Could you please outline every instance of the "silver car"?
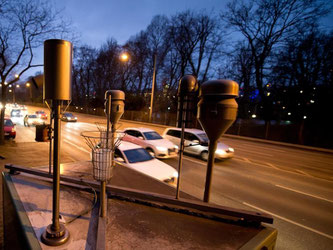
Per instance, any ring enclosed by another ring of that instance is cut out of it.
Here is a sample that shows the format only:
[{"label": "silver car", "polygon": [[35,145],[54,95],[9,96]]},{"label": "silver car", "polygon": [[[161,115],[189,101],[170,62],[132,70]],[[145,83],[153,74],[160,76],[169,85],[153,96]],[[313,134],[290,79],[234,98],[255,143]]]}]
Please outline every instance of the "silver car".
[{"label": "silver car", "polygon": [[[190,129],[186,128],[184,135],[184,144],[185,146],[184,151],[187,153],[199,156],[204,160],[208,160],[208,146],[209,140],[206,134],[203,130],[195,129]],[[215,158],[220,160],[232,158],[234,154],[234,149],[222,143],[218,142],[217,149],[215,152]],[[180,145],[181,132],[181,128],[167,128],[164,132],[162,136],[167,139],[176,144],[176,145]]]},{"label": "silver car", "polygon": [[155,131],[151,129],[145,128],[128,128],[123,131],[127,134],[123,137],[123,141],[128,141],[135,144],[140,145],[157,158],[163,159],[177,157],[178,148],[175,144],[168,140],[163,138]]}]

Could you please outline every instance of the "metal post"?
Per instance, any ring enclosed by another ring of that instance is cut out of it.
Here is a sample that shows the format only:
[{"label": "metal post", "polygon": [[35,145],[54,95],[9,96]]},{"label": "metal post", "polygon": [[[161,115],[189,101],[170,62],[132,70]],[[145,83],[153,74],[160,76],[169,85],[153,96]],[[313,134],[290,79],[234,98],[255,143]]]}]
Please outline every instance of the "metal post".
[{"label": "metal post", "polygon": [[180,181],[181,175],[182,161],[184,149],[184,132],[186,119],[187,101],[187,96],[185,96],[182,101],[183,101],[182,117],[181,126],[181,140],[179,154],[178,171],[178,175],[176,193],[176,199],[179,199],[179,197]]},{"label": "metal post", "polygon": [[207,166],[206,178],[204,196],[204,202],[209,202],[211,186],[212,176],[214,164],[215,152],[217,148],[217,141],[210,141],[209,144],[209,152]]},{"label": "metal post", "polygon": [[[106,194],[106,181],[101,181],[100,194],[100,202],[101,206],[100,213],[100,217],[104,218],[105,216],[106,218],[106,204],[105,200]],[[107,106],[108,104],[107,111],[107,122],[106,141],[106,147],[108,150],[109,146],[109,139],[110,123],[111,105],[111,95],[108,95],[108,101]]]},{"label": "metal post", "polygon": [[61,113],[61,104],[60,106],[61,101],[55,99],[53,105],[54,119],[54,143],[53,150],[54,148],[53,154],[54,152],[53,161],[53,192],[52,215],[52,224],[48,226],[42,235],[41,239],[44,243],[48,245],[57,246],[62,244],[66,242],[69,238],[69,233],[63,224],[59,225],[59,207],[60,201],[59,203],[60,195],[60,149],[61,127],[60,117]]},{"label": "metal post", "polygon": [[154,90],[155,86],[156,70],[156,54],[155,52],[154,58],[153,75],[152,83],[151,98],[150,104],[149,117],[149,122],[151,122],[152,114],[153,106]]},{"label": "metal post", "polygon": [[52,131],[52,126],[53,116],[53,112],[51,109],[50,114],[50,125],[48,133],[49,133],[49,138],[50,142],[49,147],[49,173],[51,176],[52,160],[52,138],[53,140]]},{"label": "metal post", "polygon": [[60,230],[59,229],[59,207],[60,185],[60,144],[61,130],[60,113],[60,109],[61,107],[59,101],[55,101],[55,105],[54,109],[55,113],[54,126],[54,144],[53,173],[53,208],[52,225],[52,229],[56,231]]}]

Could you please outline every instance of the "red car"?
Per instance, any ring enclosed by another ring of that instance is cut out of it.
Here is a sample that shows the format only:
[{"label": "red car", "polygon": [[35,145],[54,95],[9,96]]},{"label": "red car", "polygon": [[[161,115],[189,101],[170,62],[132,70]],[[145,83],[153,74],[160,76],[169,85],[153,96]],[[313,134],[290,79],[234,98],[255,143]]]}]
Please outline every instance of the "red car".
[{"label": "red car", "polygon": [[16,131],[14,123],[9,118],[5,118],[4,123],[4,133],[5,137],[12,138],[13,140],[16,136]]},{"label": "red car", "polygon": [[41,111],[37,111],[35,112],[38,117],[42,119],[47,119],[47,113],[46,115],[45,111],[39,110]]}]

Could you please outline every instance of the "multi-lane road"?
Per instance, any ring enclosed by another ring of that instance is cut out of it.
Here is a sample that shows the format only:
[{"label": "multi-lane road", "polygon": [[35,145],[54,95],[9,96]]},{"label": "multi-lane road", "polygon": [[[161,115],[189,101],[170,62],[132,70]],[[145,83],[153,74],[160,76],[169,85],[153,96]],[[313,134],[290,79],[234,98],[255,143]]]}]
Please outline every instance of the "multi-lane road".
[{"label": "multi-lane road", "polygon": [[[210,202],[221,205],[268,213],[274,217],[273,227],[278,228],[278,236],[277,249],[333,249],[333,154],[259,142],[223,137],[222,141],[235,149],[235,157],[229,160],[216,163],[214,168]],[[72,161],[90,160],[90,150],[81,135],[81,131],[88,131],[97,130],[95,122],[105,123],[106,119],[99,117],[81,114],[77,114],[79,122],[73,123],[62,122],[62,149],[71,155]],[[185,154],[183,161],[183,166],[181,174],[181,190],[201,199],[203,195],[206,170],[206,162]],[[33,141],[35,137],[35,128],[18,125],[16,142]],[[142,126],[152,128],[161,134],[166,127],[142,124],[122,120],[119,129]],[[177,169],[178,165],[178,158],[163,161]],[[29,114],[40,108],[29,107]]]}]

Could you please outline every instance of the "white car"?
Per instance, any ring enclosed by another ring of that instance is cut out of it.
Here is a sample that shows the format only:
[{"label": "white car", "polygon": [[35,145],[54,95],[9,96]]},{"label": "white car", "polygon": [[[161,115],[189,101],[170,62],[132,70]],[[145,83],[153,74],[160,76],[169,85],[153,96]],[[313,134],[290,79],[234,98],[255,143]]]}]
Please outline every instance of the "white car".
[{"label": "white car", "polygon": [[163,159],[176,157],[178,152],[178,146],[173,143],[169,140],[162,137],[155,131],[151,129],[145,128],[128,128],[123,131],[127,134],[123,137],[123,141],[128,141],[133,143],[139,145],[144,148],[154,156],[157,158],[161,158]]},{"label": "white car", "polygon": [[162,181],[166,183],[175,185],[177,183],[178,173],[174,168],[163,162],[153,157],[143,148],[138,145],[125,141],[121,141],[120,145],[116,148],[115,153],[115,158],[116,162],[120,163],[120,164],[147,175],[158,180]]},{"label": "white car", "polygon": [[[208,146],[209,140],[206,134],[203,130],[185,128],[184,133],[184,152],[195,155],[200,156],[204,160],[208,160]],[[218,142],[217,148],[215,152],[215,159],[222,160],[232,158],[234,154],[234,149],[222,143]],[[163,133],[163,137],[169,140],[174,143],[180,145],[181,132],[181,128],[167,128]]]},{"label": "white car", "polygon": [[32,115],[26,115],[24,118],[24,126],[28,126],[28,127],[32,125],[39,125],[46,124],[44,123],[46,122],[41,119],[35,114],[30,114]]}]

